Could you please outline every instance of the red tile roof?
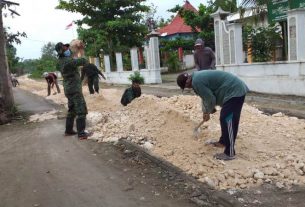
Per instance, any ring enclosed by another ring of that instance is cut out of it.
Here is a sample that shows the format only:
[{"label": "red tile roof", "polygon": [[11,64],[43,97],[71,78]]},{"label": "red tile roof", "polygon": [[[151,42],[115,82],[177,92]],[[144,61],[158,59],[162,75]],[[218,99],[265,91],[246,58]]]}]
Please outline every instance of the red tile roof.
[{"label": "red tile roof", "polygon": [[[171,23],[164,27],[159,29],[158,32],[159,32],[161,36],[167,36],[180,33],[193,33],[193,31],[191,27],[185,24],[183,19],[178,13],[174,18]],[[190,4],[189,1],[186,1],[183,7],[184,9],[192,11],[196,13],[198,13],[197,9]],[[200,31],[199,27],[198,29],[197,27],[197,31]]]}]

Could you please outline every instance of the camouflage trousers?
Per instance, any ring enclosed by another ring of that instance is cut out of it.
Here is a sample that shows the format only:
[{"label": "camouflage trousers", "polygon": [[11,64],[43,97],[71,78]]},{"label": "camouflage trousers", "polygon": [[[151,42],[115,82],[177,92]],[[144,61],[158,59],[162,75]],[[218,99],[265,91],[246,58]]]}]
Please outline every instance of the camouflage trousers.
[{"label": "camouflage trousers", "polygon": [[77,93],[66,95],[66,96],[68,100],[68,111],[67,118],[74,118],[77,116],[78,119],[85,119],[88,112],[87,109],[86,103],[82,93],[80,92],[81,93]]},{"label": "camouflage trousers", "polygon": [[98,75],[95,75],[91,77],[88,77],[88,86],[90,94],[94,94],[94,91],[98,93],[99,93],[99,79]]}]

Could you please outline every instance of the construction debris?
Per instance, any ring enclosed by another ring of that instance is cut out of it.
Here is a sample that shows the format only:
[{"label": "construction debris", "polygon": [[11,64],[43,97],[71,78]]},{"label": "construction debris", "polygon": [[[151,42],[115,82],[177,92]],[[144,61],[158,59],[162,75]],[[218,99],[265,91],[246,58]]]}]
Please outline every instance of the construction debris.
[{"label": "construction debris", "polygon": [[[219,110],[211,116],[211,120],[207,122],[202,126],[197,140],[193,138],[193,128],[202,121],[201,100],[195,96],[176,96],[169,98],[160,98],[149,95],[144,95],[136,99],[126,107],[122,107],[119,101],[123,91],[112,89],[105,89],[96,95],[89,95],[85,87],[84,94],[90,112],[87,117],[90,129],[94,131],[93,138],[100,142],[116,142],[120,139],[126,139],[150,151],[158,157],[165,159],[201,181],[206,183],[211,187],[217,189],[247,188],[269,182],[280,188],[289,188],[294,185],[305,185],[305,121],[280,113],[270,116],[263,113],[256,108],[245,104],[242,112],[238,136],[236,142],[237,159],[227,162],[220,161],[213,159],[213,154],[223,151],[205,144],[206,141],[218,139],[220,135]],[[24,78],[20,78],[21,87],[41,96],[46,96],[46,84]],[[57,103],[66,105],[66,99],[62,93],[47,97]]]}]

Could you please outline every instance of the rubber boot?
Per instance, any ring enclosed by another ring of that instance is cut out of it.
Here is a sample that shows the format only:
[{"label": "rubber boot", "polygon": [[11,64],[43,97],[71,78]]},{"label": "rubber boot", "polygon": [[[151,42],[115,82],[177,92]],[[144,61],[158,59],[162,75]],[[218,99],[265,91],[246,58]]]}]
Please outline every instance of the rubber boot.
[{"label": "rubber boot", "polygon": [[74,121],[74,117],[67,117],[66,120],[66,125],[65,136],[72,136],[77,134],[78,133],[73,130]]},{"label": "rubber boot", "polygon": [[76,121],[78,134],[78,138],[81,140],[86,139],[92,135],[92,133],[89,133],[85,131],[86,125],[86,119],[84,118],[78,118]]}]

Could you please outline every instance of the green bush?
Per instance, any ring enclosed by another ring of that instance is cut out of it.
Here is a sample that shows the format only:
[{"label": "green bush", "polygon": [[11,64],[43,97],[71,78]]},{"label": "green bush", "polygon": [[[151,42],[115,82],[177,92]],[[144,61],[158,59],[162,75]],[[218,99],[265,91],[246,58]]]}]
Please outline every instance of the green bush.
[{"label": "green bush", "polygon": [[244,49],[247,49],[248,44],[250,45],[253,58],[253,62],[266,62],[272,60],[274,52],[276,48],[277,43],[281,40],[280,32],[278,28],[273,25],[269,25],[271,26],[265,27],[252,28],[248,26],[244,27],[243,32],[243,40],[244,46],[243,44]]},{"label": "green bush", "polygon": [[177,72],[179,71],[181,66],[180,63],[179,58],[177,52],[173,51],[175,52],[170,52],[168,56],[168,58],[166,62],[167,68],[168,66],[168,71],[171,72]]},{"label": "green bush", "polygon": [[135,74],[131,74],[128,79],[133,82],[134,81],[141,83],[139,84],[144,84],[144,77],[139,73],[141,72],[137,71],[135,72],[133,73]]}]

